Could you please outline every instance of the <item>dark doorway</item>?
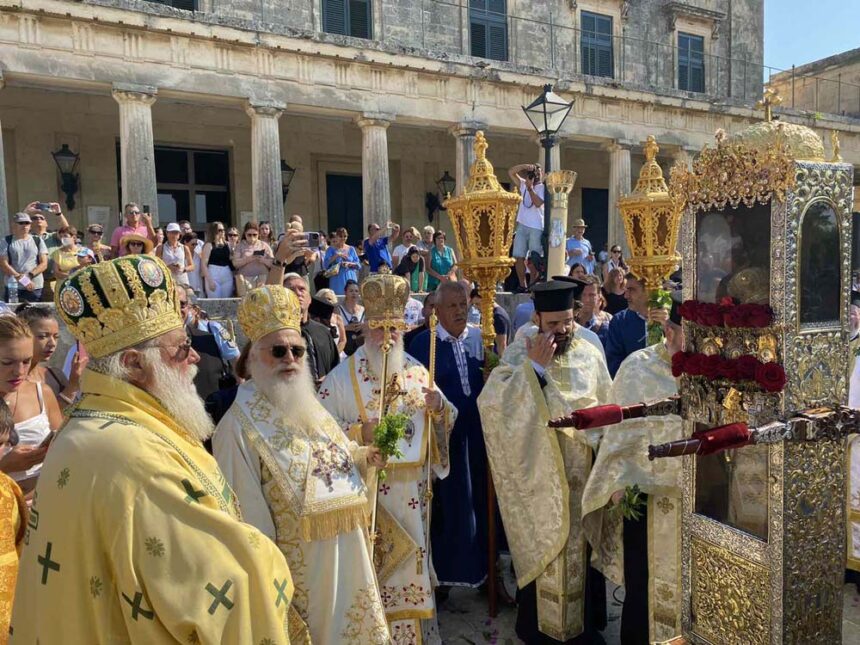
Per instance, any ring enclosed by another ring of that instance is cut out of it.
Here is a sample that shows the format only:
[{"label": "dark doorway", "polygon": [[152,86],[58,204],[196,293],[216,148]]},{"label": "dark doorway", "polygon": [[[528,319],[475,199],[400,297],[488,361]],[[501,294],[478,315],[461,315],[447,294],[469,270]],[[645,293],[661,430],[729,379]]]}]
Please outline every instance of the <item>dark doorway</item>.
[{"label": "dark doorway", "polygon": [[363,229],[363,207],[362,180],[361,176],[330,174],[326,174],[326,181],[328,232],[333,231],[340,227],[346,228],[349,234],[348,243],[354,246],[359,246],[364,237],[365,233]]},{"label": "dark doorway", "polygon": [[[595,255],[599,254],[608,241],[608,189],[582,188],[582,210],[583,218],[588,226],[585,236],[591,243]],[[622,240],[612,240],[612,244],[619,244]]]}]

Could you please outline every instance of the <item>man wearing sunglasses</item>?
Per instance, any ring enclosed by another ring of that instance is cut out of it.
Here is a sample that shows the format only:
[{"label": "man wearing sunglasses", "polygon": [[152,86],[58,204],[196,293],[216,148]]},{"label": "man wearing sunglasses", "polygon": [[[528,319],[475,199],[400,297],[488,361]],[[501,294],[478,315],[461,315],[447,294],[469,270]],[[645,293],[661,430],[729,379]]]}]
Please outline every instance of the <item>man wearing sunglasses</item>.
[{"label": "man wearing sunglasses", "polygon": [[[301,619],[288,615],[293,590],[290,572],[282,553],[260,531],[242,522],[237,501],[213,457],[206,452],[201,441],[214,430],[193,384],[198,356],[191,346],[181,317],[170,270],[158,258],[140,255],[89,265],[59,283],[55,300],[57,310],[78,341],[84,343],[90,359],[81,382],[83,397],[50,447],[33,503],[27,541],[21,556],[12,622],[16,643],[45,643],[233,643],[288,642],[285,625]],[[44,620],[45,608],[63,605],[63,620]]]},{"label": "man wearing sunglasses", "polygon": [[121,247],[120,241],[124,236],[132,234],[141,236],[147,238],[155,244],[156,240],[156,235],[152,221],[152,215],[149,213],[142,213],[140,207],[135,203],[131,202],[125,205],[124,210],[125,224],[114,229],[110,242],[112,257],[120,257],[127,254],[127,250]]},{"label": "man wearing sunglasses", "polygon": [[276,284],[251,290],[240,303],[237,317],[250,342],[243,348],[242,367],[252,379],[239,386],[235,401],[219,424],[213,440],[214,453],[241,506],[245,521],[258,528],[279,546],[289,562],[297,590],[294,606],[305,620],[313,643],[357,642],[382,645],[390,640],[365,535],[368,494],[363,478],[369,468],[385,465],[376,446],[362,447],[347,439],[337,422],[317,400],[308,364],[306,341],[301,332],[302,306],[295,293]]}]

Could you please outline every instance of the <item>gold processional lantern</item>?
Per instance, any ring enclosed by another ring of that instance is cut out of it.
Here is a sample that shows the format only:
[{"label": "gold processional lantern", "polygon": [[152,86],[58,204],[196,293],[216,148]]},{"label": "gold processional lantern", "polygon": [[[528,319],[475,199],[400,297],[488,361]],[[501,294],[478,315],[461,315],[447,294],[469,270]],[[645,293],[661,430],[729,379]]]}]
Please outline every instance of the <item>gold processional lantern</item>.
[{"label": "gold processional lantern", "polygon": [[519,194],[507,191],[501,186],[494,173],[493,166],[486,157],[487,144],[483,131],[478,131],[474,145],[475,161],[471,166],[469,179],[462,195],[447,198],[444,204],[452,224],[461,256],[459,264],[467,278],[475,283],[481,296],[482,332],[483,343],[487,351],[491,350],[495,337],[493,322],[493,309],[496,285],[507,277],[515,260],[509,256],[516,224],[516,215],[521,199]]},{"label": "gold processional lantern", "polygon": [[[619,199],[619,207],[631,253],[628,261],[631,272],[643,280],[649,293],[650,306],[666,306],[670,305],[668,293],[662,290],[663,283],[678,266],[681,258],[676,252],[684,201],[670,193],[661,169],[655,158],[659,150],[654,136],[648,136],[644,149],[646,161],[642,168],[634,192]],[[662,338],[662,331],[658,324],[648,324],[648,345],[653,344]]]}]

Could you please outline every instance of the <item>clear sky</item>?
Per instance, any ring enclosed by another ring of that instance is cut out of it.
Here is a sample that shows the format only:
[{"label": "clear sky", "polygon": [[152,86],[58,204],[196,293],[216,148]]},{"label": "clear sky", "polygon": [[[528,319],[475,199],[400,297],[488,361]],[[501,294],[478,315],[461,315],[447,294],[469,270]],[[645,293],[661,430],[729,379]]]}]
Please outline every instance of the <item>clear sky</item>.
[{"label": "clear sky", "polygon": [[845,51],[860,47],[860,0],[765,0],[764,59],[764,65],[790,70],[792,64],[799,65]]}]

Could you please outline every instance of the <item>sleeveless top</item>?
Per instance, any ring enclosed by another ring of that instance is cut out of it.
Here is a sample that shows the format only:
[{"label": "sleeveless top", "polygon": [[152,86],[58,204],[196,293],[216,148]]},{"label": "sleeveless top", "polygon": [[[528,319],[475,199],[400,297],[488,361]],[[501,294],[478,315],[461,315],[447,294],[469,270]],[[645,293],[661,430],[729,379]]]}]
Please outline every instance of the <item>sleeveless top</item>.
[{"label": "sleeveless top", "polygon": [[[34,446],[41,444],[51,431],[50,424],[44,401],[41,383],[35,383],[37,390],[37,395],[40,407],[40,414],[20,422],[15,423],[14,427],[19,437],[19,445]],[[10,473],[11,477],[17,481],[22,481],[38,475],[43,464],[39,463],[26,471]]]},{"label": "sleeveless top", "polygon": [[[162,246],[162,259],[169,267],[174,264],[178,264],[184,268],[186,264],[185,249],[184,245],[180,244],[174,249],[165,242]],[[174,281],[179,284],[185,285],[189,285],[189,277],[187,272],[183,272],[174,274]]]},{"label": "sleeveless top", "polygon": [[213,244],[210,253],[208,265],[212,266],[220,266],[231,267],[231,252],[229,247],[226,243],[221,246]]}]

